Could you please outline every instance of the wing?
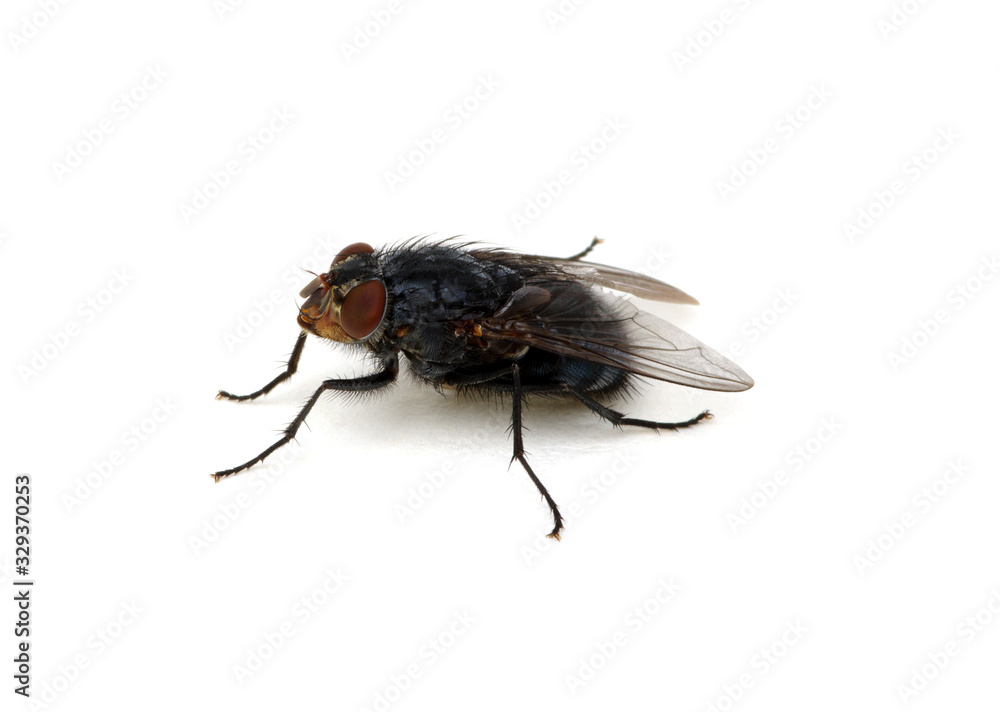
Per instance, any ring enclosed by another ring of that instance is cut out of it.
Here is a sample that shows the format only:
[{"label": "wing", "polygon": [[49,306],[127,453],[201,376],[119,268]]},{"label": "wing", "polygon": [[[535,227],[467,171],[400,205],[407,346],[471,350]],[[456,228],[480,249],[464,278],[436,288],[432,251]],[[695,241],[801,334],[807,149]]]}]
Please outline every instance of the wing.
[{"label": "wing", "polygon": [[673,286],[649,276],[612,266],[575,260],[545,257],[541,259],[557,266],[564,272],[576,279],[600,286],[632,294],[641,298],[664,302],[696,305],[700,303],[693,297]]},{"label": "wing", "polygon": [[[562,258],[515,253],[495,248],[471,249],[472,254],[479,259],[504,264],[515,270],[530,269],[546,275],[549,279],[565,279],[624,292],[646,299],[664,302],[697,305],[697,300],[681,290],[652,277],[616,267],[581,261],[578,256],[571,258]],[[460,245],[460,247],[469,247],[472,245]]]},{"label": "wing", "polygon": [[615,367],[641,376],[707,390],[726,391],[744,391],[754,384],[753,379],[736,364],[673,325],[640,310],[622,298],[599,293],[582,285],[570,282],[552,282],[544,286],[530,285],[517,290],[503,307],[480,325],[485,339],[523,344],[586,361]]}]

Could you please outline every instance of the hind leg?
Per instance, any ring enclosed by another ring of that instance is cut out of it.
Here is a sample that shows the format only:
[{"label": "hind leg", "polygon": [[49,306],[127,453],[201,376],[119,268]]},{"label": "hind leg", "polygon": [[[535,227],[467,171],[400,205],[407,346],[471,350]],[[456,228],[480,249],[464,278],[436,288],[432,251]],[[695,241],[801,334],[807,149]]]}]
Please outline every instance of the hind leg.
[{"label": "hind leg", "polygon": [[628,425],[648,428],[657,430],[666,429],[675,430],[692,426],[703,420],[713,418],[709,411],[705,411],[687,421],[679,422],[660,422],[631,418],[596,401],[579,391],[567,389],[568,393],[574,397],[596,414],[616,427],[620,427]]}]

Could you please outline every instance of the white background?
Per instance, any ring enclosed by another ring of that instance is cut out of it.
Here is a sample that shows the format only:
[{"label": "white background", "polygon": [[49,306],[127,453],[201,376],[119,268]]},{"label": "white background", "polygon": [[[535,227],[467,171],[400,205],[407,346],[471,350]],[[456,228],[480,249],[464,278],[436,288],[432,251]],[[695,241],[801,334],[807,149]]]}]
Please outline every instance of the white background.
[{"label": "white background", "polygon": [[[33,686],[36,701],[64,709],[364,709],[388,693],[392,709],[897,709],[997,708],[1000,649],[996,433],[997,259],[998,53],[995,2],[791,2],[588,2],[553,20],[555,3],[400,3],[246,2],[225,13],[223,3],[12,2],[2,11],[0,266],[5,508],[13,508],[13,475],[32,474]],[[572,520],[560,544],[546,542],[551,518],[526,475],[509,464],[508,411],[442,397],[404,377],[394,391],[364,404],[324,398],[270,482],[263,467],[215,485],[208,473],[240,463],[265,447],[322,379],[367,368],[349,353],[310,340],[297,377],[253,405],[216,402],[217,388],[248,392],[276,375],[297,334],[294,295],[334,250],[360,239],[378,246],[423,233],[464,236],[529,252],[567,256],[601,235],[596,261],[649,272],[699,297],[701,307],[646,305],[737,360],[758,383],[745,394],[718,394],[656,383],[623,409],[638,416],[679,420],[711,407],[717,419],[685,433],[617,432],[576,404],[536,404],[527,414],[526,444],[534,467]],[[29,707],[13,693],[13,529],[3,528],[3,707]],[[400,521],[411,490],[444,473],[443,484]],[[399,184],[386,178],[411,157],[420,164]],[[530,200],[545,206],[517,229]],[[192,216],[198,190],[213,197]],[[472,107],[459,122],[453,104]]]}]

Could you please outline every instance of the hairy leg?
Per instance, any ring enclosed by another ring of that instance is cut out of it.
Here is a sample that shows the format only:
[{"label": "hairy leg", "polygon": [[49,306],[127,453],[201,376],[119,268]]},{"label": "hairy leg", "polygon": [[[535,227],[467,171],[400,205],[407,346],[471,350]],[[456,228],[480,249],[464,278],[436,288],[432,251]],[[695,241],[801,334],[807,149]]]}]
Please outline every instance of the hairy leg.
[{"label": "hairy leg", "polygon": [[277,385],[290,378],[296,371],[298,364],[306,340],[307,332],[301,331],[296,341],[284,371],[262,388],[250,394],[239,396],[234,395],[226,391],[220,390],[216,397],[219,400],[225,399],[236,401],[241,401],[252,400],[258,397],[266,394],[273,390]]},{"label": "hairy leg", "polygon": [[352,392],[358,393],[375,391],[388,386],[394,382],[398,373],[398,358],[393,355],[385,360],[383,370],[370,375],[352,379],[331,379],[323,382],[307,401],[294,419],[286,428],[281,438],[254,458],[234,468],[220,471],[212,475],[216,481],[240,472],[263,460],[272,453],[295,438],[296,433],[322,394],[327,391]]},{"label": "hairy leg", "polygon": [[689,420],[681,422],[661,422],[638,419],[627,417],[622,413],[609,408],[578,391],[570,389],[566,391],[599,416],[617,427],[628,425],[649,428],[658,430],[663,429],[669,429],[674,430],[691,426],[705,419],[711,419],[713,415],[707,410]]},{"label": "hairy leg", "polygon": [[591,252],[597,245],[602,243],[604,241],[598,237],[594,237],[589,245],[582,251],[565,259],[572,260],[580,260]]},{"label": "hairy leg", "polygon": [[513,408],[511,426],[514,441],[512,462],[518,460],[531,479],[550,508],[554,519],[554,526],[552,530],[547,536],[558,540],[563,527],[562,518],[557,505],[545,487],[530,467],[525,456],[522,434],[522,401],[523,395],[520,380],[520,372],[519,367],[516,362],[511,365],[511,373],[513,380]]}]

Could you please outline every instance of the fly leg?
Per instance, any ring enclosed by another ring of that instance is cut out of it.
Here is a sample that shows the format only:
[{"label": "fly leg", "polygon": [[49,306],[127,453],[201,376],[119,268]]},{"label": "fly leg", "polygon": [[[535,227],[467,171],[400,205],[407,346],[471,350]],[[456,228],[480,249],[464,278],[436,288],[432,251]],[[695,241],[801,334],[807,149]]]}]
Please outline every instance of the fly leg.
[{"label": "fly leg", "polygon": [[295,418],[285,429],[281,438],[254,458],[237,467],[217,472],[211,475],[217,482],[221,479],[240,472],[262,461],[272,453],[294,439],[300,427],[322,394],[327,391],[361,393],[371,392],[391,385],[395,380],[398,373],[398,358],[393,354],[384,360],[384,369],[371,375],[350,379],[331,379],[324,381],[306,402]]},{"label": "fly leg", "polygon": [[590,243],[583,251],[565,259],[570,260],[580,260],[588,254],[599,244],[603,243],[603,240],[595,236]]},{"label": "fly leg", "polygon": [[691,426],[705,419],[712,419],[712,415],[709,411],[705,411],[687,421],[670,423],[644,420],[627,417],[622,413],[614,410],[592,399],[579,391],[568,389],[568,393],[574,397],[596,414],[616,427],[621,427],[626,425],[644,427],[657,430],[664,429],[675,430]]},{"label": "fly leg", "polygon": [[552,530],[547,536],[559,540],[561,531],[563,527],[562,518],[557,505],[545,487],[533,471],[526,460],[522,437],[522,400],[523,396],[518,363],[514,362],[511,367],[511,373],[513,381],[513,407],[511,427],[513,434],[513,455],[511,463],[515,460],[519,461],[531,479],[550,508],[554,519],[554,526]]},{"label": "fly leg", "polygon": [[247,395],[236,396],[224,390],[220,390],[216,397],[217,400],[228,399],[226,400],[241,401],[252,400],[258,397],[266,394],[273,390],[277,385],[290,378],[296,371],[298,364],[306,339],[307,335],[305,331],[301,331],[296,341],[291,354],[287,363],[285,371],[280,374],[269,383],[260,389]]}]

